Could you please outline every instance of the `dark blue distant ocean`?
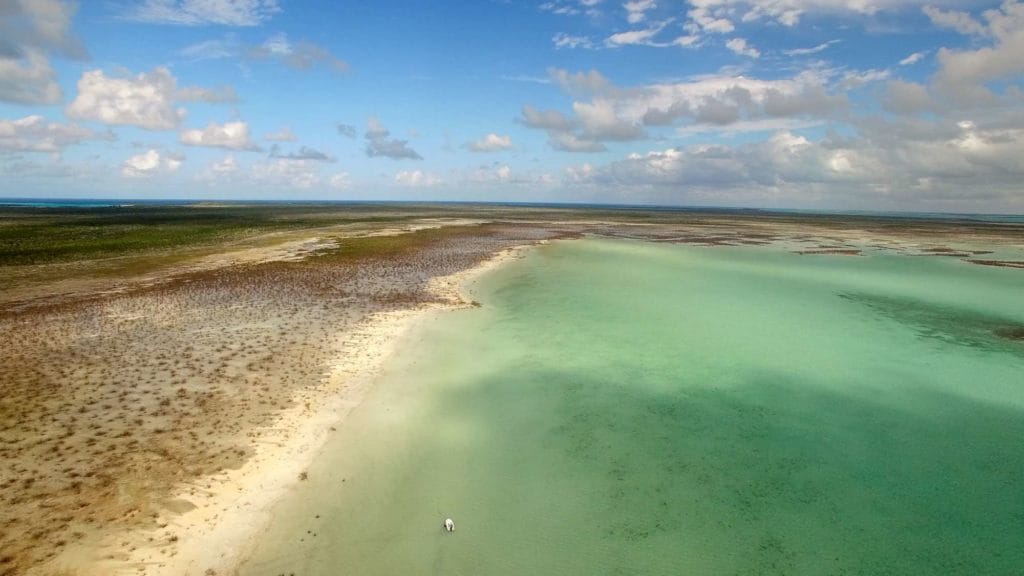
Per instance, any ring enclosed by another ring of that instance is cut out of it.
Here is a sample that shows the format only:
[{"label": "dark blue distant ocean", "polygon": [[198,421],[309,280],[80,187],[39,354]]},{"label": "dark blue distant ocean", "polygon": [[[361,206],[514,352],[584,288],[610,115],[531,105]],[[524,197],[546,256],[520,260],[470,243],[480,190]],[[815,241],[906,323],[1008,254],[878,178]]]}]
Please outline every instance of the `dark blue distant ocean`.
[{"label": "dark blue distant ocean", "polygon": [[186,205],[195,203],[191,201],[173,200],[128,200],[120,199],[116,200],[104,199],[51,199],[29,198],[0,198],[0,207],[58,208],[98,208],[137,205]]}]

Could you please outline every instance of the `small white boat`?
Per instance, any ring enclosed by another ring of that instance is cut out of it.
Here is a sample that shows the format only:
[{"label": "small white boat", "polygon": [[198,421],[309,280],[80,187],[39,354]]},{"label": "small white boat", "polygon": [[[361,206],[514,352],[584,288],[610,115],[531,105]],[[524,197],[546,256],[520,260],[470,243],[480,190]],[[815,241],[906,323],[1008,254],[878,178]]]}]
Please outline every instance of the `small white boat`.
[{"label": "small white boat", "polygon": [[450,518],[446,518],[443,524],[444,527],[446,531],[450,532],[454,532],[455,528],[455,524],[453,520]]}]

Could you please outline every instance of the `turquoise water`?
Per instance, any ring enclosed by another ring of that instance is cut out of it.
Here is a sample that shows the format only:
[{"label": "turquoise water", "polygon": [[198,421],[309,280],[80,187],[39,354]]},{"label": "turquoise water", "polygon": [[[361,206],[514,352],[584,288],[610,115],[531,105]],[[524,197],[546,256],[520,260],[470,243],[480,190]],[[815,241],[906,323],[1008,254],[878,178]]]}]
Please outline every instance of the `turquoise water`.
[{"label": "turquoise water", "polygon": [[[1024,322],[1024,272],[977,266],[954,259],[873,255],[867,257],[799,256],[772,248],[706,248],[588,239],[546,246],[486,277],[476,296],[485,307],[440,315],[408,336],[401,353],[363,404],[342,424],[300,488],[277,507],[273,524],[242,574],[459,574],[665,574],[1024,574],[1024,341],[1013,339]],[[451,536],[439,526],[448,515],[458,524]]]}]

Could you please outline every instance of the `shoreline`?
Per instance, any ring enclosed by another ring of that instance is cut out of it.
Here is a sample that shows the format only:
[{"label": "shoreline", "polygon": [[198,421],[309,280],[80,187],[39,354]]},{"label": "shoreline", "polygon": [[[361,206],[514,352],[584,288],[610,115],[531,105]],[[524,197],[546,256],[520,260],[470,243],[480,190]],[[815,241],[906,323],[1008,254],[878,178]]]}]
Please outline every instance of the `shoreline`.
[{"label": "shoreline", "polygon": [[[359,405],[393,355],[402,336],[434,314],[472,306],[468,290],[483,275],[520,256],[539,242],[529,242],[499,251],[469,269],[428,280],[428,289],[440,301],[391,312],[378,312],[349,332],[338,335],[334,345],[339,354],[319,387],[297,391],[293,406],[282,412],[268,429],[279,434],[278,440],[259,442],[255,452],[241,467],[196,480],[182,487],[172,497],[172,501],[189,502],[193,507],[176,515],[162,515],[155,530],[110,533],[92,551],[91,558],[58,558],[57,566],[71,563],[79,574],[189,575],[234,573],[249,555],[273,518],[272,509],[281,498],[299,485],[307,467],[316,459],[337,424]],[[104,556],[123,551],[127,541],[129,550],[127,557],[112,559]],[[345,344],[354,338],[362,338],[354,348],[346,349]]]}]

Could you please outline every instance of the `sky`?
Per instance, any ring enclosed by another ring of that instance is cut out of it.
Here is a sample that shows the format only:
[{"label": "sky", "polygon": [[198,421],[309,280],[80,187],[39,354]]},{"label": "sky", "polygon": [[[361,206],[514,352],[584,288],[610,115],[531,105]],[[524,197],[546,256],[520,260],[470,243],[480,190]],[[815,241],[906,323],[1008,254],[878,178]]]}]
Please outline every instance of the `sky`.
[{"label": "sky", "polygon": [[0,0],[0,197],[312,200],[458,200],[512,202],[568,202],[817,209],[1024,213],[1024,0],[689,0],[589,0],[397,2],[254,0]]}]

